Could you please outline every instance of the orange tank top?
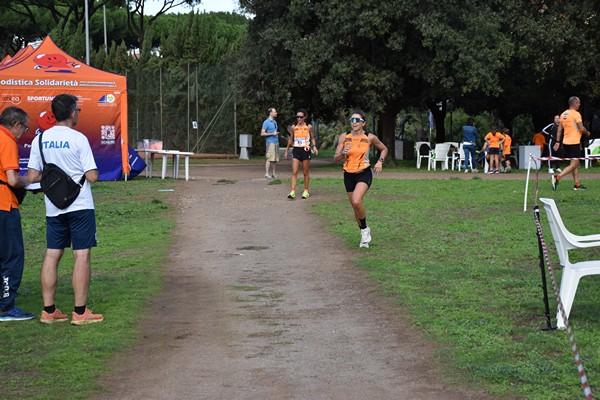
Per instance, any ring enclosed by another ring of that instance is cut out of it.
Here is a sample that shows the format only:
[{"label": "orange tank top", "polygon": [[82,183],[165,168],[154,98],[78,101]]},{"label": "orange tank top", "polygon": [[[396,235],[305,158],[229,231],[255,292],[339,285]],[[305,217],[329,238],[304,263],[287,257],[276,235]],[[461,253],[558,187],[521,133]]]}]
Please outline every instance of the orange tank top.
[{"label": "orange tank top", "polygon": [[365,133],[360,136],[354,137],[351,132],[346,134],[344,145],[345,148],[348,144],[352,145],[346,156],[346,159],[343,166],[344,171],[351,173],[356,173],[370,167],[370,163],[368,154],[370,146],[368,137]]},{"label": "orange tank top", "polygon": [[292,127],[293,137],[293,147],[297,147],[302,148],[310,147],[310,131],[308,125],[304,125],[300,126],[296,125]]}]

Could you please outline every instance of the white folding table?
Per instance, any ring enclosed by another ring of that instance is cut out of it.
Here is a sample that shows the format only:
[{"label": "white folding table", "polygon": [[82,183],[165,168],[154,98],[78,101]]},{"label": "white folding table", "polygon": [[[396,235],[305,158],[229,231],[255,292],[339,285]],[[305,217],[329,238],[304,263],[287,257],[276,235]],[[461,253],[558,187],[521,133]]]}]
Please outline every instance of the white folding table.
[{"label": "white folding table", "polygon": [[145,161],[147,165],[146,172],[146,177],[153,177],[153,166],[155,155],[158,154],[162,156],[162,161],[161,178],[165,180],[167,168],[168,158],[170,155],[173,160],[173,171],[172,176],[174,179],[178,179],[180,157],[184,157],[185,176],[185,180],[189,181],[189,157],[195,153],[189,152],[183,152],[175,150],[138,149],[137,149],[136,150],[138,153],[145,152]]}]

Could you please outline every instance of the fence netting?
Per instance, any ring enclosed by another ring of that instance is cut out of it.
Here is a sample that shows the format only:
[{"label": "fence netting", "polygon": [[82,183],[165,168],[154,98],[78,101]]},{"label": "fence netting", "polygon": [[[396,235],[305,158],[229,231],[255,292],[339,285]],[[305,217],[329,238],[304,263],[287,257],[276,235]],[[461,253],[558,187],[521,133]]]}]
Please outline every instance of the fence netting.
[{"label": "fence netting", "polygon": [[128,118],[129,140],[132,147],[144,139],[158,140],[163,142],[163,148],[200,153],[235,153],[235,148],[234,103],[224,66],[201,66],[188,64],[181,67],[169,68],[148,68],[127,72],[128,98]]}]

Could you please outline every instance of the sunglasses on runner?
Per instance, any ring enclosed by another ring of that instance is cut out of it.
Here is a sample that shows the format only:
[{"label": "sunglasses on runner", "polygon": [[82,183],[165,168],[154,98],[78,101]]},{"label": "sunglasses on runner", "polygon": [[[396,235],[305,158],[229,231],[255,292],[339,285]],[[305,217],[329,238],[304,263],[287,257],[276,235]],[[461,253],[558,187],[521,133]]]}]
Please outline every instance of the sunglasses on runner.
[{"label": "sunglasses on runner", "polygon": [[303,119],[306,117],[304,116],[296,116],[297,119]]},{"label": "sunglasses on runner", "polygon": [[351,119],[350,117],[350,121],[351,123],[355,123],[364,122],[365,120],[361,118],[356,117],[352,117]]}]

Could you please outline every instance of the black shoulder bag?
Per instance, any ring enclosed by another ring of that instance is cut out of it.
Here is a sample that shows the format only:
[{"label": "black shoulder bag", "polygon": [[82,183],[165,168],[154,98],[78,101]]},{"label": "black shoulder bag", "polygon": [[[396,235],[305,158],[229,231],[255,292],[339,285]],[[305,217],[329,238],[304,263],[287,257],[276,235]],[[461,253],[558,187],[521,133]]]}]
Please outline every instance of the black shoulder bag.
[{"label": "black shoulder bag", "polygon": [[0,179],[0,184],[6,185],[13,193],[16,197],[18,201],[18,204],[22,204],[23,201],[28,191],[24,188],[16,188],[1,180]]},{"label": "black shoulder bag", "polygon": [[77,184],[69,175],[54,163],[46,163],[42,147],[42,134],[39,135],[39,148],[43,166],[42,177],[40,183],[42,190],[48,199],[59,209],[64,209],[70,206],[78,196],[85,180],[85,173]]}]

